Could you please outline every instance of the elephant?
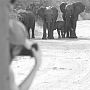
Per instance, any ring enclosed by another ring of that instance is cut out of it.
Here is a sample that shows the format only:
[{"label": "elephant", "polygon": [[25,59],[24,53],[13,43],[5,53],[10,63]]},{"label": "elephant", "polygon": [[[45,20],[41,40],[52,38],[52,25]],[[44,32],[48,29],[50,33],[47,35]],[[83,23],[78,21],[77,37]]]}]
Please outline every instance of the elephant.
[{"label": "elephant", "polygon": [[63,3],[60,5],[60,9],[63,14],[62,16],[64,21],[65,21],[65,33],[67,38],[77,38],[76,33],[76,23],[78,19],[78,15],[83,12],[84,12],[85,8],[85,4],[84,6],[81,2],[74,2],[76,3],[69,4]]},{"label": "elephant", "polygon": [[[56,21],[58,16],[58,12],[57,8],[49,6],[50,7],[40,7],[37,12],[37,15],[41,17],[43,21],[43,35],[42,39],[48,39],[46,38],[50,39],[54,39],[53,34],[53,30],[54,24]],[[48,29],[48,37],[46,37],[46,29]]]},{"label": "elephant", "polygon": [[[63,21],[56,21],[54,25],[54,26],[53,30],[57,30],[58,36],[58,38],[62,38],[60,37],[65,38],[64,35],[65,37],[64,33],[65,34],[64,30],[64,26],[65,22]],[[60,34],[61,31],[61,36]]]},{"label": "elephant", "polygon": [[33,12],[29,11],[30,12],[20,12],[19,15],[20,15],[19,20],[20,21],[24,24],[28,33],[29,37],[30,40],[30,29],[32,29],[32,38],[35,38],[34,32],[35,28],[35,14],[34,16]]}]

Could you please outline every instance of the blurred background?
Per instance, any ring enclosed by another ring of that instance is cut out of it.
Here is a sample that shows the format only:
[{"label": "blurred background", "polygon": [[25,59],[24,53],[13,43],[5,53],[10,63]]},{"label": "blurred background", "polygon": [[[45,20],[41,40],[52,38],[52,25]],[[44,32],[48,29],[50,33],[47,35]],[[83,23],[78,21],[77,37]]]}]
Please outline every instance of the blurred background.
[{"label": "blurred background", "polygon": [[[75,2],[79,1],[83,3],[86,7],[86,11],[85,12],[80,14],[79,16],[79,20],[89,20],[90,18],[90,0],[17,0],[17,1],[14,7],[14,14],[17,12],[21,12],[26,10],[30,10],[34,12],[35,16],[37,12],[37,10],[42,6],[46,6],[44,7],[50,6],[54,6],[58,9],[59,13],[58,18],[60,20],[62,20],[62,15],[60,14],[62,14],[59,7],[62,2],[72,3]],[[10,15],[13,15],[13,13],[10,13]],[[37,21],[37,17],[36,15],[36,19]]]}]

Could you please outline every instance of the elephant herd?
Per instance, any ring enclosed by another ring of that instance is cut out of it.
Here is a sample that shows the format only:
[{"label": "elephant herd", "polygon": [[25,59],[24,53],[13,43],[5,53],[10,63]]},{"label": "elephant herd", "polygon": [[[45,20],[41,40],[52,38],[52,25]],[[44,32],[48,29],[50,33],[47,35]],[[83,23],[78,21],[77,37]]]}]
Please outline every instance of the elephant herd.
[{"label": "elephant herd", "polygon": [[[76,33],[76,23],[78,19],[78,15],[83,12],[84,12],[85,8],[85,4],[84,6],[81,2],[78,2],[70,4],[65,3],[61,3],[60,8],[60,9],[62,13],[62,15],[63,21],[57,21],[58,13],[58,11],[56,7],[50,7],[52,6],[46,7],[40,7],[37,12],[37,14],[43,21],[43,35],[42,39],[54,39],[53,35],[53,31],[56,30],[57,30],[58,36],[58,38],[77,38]],[[32,29],[32,38],[35,38],[34,32],[35,24],[35,16],[31,11],[27,13],[25,12],[18,13],[20,14],[19,20],[25,25],[29,35],[29,39],[30,37],[30,35],[29,30]],[[46,28],[48,31],[48,37],[46,33],[46,32]]]}]

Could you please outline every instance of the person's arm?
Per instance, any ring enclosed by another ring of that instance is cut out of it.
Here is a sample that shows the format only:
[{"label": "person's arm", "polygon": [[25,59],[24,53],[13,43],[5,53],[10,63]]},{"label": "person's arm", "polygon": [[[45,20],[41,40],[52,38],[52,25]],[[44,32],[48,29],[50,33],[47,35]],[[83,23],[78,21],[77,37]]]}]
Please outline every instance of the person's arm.
[{"label": "person's arm", "polygon": [[41,52],[39,48],[38,47],[38,51],[37,52],[34,48],[32,49],[35,60],[35,64],[32,70],[22,83],[18,86],[16,86],[15,79],[14,78],[14,74],[12,70],[11,69],[10,67],[9,75],[10,79],[8,80],[10,80],[10,84],[11,90],[28,90],[31,85],[34,78],[36,74],[36,73],[38,70],[41,64]]},{"label": "person's arm", "polygon": [[14,75],[13,71],[10,65],[9,68],[9,80],[10,86],[10,90],[19,90],[19,89],[16,85]]},{"label": "person's arm", "polygon": [[32,70],[26,78],[19,86],[19,90],[28,90],[31,85],[33,80],[35,76],[37,71],[39,68],[41,64],[41,52],[39,48],[37,52],[34,48],[32,49],[34,56],[35,60],[35,64],[33,69]]}]

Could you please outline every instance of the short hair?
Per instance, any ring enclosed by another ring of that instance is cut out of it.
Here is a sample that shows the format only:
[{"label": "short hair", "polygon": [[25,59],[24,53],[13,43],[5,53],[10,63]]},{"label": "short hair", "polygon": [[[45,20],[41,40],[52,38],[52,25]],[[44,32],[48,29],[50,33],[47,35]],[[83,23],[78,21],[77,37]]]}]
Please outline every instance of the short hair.
[{"label": "short hair", "polygon": [[10,0],[10,3],[13,4],[17,1],[15,0]]}]

